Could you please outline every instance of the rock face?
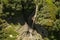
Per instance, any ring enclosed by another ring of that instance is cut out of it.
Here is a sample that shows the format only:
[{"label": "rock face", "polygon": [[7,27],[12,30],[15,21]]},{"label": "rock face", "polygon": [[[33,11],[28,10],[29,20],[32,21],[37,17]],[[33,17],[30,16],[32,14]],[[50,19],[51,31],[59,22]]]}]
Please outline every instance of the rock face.
[{"label": "rock face", "polygon": [[[42,36],[36,32],[36,30],[33,31],[35,32],[31,33],[33,34],[27,33],[28,29],[28,26],[25,22],[25,25],[22,25],[24,26],[17,31],[18,33],[19,31],[19,35],[18,35],[16,40],[43,40]],[[32,35],[32,36],[31,37],[31,35]]]}]

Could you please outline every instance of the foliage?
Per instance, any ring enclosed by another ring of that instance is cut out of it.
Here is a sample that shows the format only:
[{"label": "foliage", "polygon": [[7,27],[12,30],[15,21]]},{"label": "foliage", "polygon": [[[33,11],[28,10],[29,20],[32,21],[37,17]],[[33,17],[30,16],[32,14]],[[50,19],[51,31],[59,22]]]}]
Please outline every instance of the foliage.
[{"label": "foliage", "polygon": [[18,34],[14,29],[13,27],[8,27],[2,30],[0,30],[0,40],[15,40],[16,39]]},{"label": "foliage", "polygon": [[[36,6],[38,6],[36,20],[35,19],[36,22],[34,23],[42,25],[48,30],[49,34],[47,38],[46,39],[46,40],[50,39],[48,40],[60,40],[59,36],[60,38],[59,34],[60,36],[59,32],[60,34],[60,1],[58,0],[1,0],[0,3],[0,40],[15,40],[18,34],[19,33],[17,33],[15,28],[16,28],[18,27],[14,27],[15,26],[19,23],[20,25],[20,21],[22,25],[23,24],[24,24],[24,20],[23,21],[22,18],[23,20],[23,16],[21,15],[25,15],[26,18],[28,18],[30,14],[35,13],[36,9]],[[23,22],[23,23],[21,22],[22,19]],[[14,26],[11,25],[12,23]],[[24,14],[22,13],[24,12]],[[10,28],[10,26],[11,26],[11,27]],[[23,10],[24,10],[24,11],[23,11]]]},{"label": "foliage", "polygon": [[[60,23],[60,14],[59,16],[60,12],[57,11],[60,9],[59,6],[60,8],[59,4],[57,8],[57,5],[54,4],[55,3],[60,1],[56,1],[53,3],[53,1],[51,0],[47,0],[42,2],[44,3],[41,5],[43,5],[42,8],[39,9],[36,19],[36,23],[38,23],[45,26],[45,28],[47,28],[49,32],[50,35],[49,36],[50,40],[59,40],[59,36],[58,36],[60,32],[60,28],[59,29],[60,25],[59,27],[60,24],[59,21]],[[54,38],[51,38],[52,35]],[[58,33],[56,33],[57,31]],[[58,31],[59,31],[59,32],[58,32]]]}]

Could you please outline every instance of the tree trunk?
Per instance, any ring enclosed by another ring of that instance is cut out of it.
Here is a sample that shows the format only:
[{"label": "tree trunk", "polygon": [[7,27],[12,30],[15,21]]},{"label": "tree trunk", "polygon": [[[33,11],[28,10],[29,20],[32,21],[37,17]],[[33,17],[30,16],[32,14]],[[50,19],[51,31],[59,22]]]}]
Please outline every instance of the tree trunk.
[{"label": "tree trunk", "polygon": [[35,20],[36,22],[36,18],[38,11],[38,5],[36,5],[36,8],[34,17],[32,19],[34,24]]},{"label": "tree trunk", "polygon": [[38,11],[38,5],[36,5],[35,14],[32,19],[33,21],[32,25],[32,29],[30,28],[29,27],[30,37],[32,37],[32,34],[34,30],[33,31],[34,26],[33,26],[36,20],[36,18]]}]

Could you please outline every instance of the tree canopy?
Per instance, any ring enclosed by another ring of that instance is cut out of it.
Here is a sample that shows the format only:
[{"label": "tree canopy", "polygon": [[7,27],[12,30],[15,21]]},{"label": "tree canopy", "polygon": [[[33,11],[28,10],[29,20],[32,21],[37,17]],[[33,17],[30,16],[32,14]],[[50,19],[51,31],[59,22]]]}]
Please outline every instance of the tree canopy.
[{"label": "tree canopy", "polygon": [[[25,24],[25,22],[29,23],[28,22],[29,21],[30,24],[29,25],[33,24],[32,23],[32,20],[34,20],[35,24],[43,25],[41,26],[46,29],[48,32],[48,37],[46,38],[49,38],[45,40],[60,40],[59,36],[60,38],[59,34],[60,36],[60,0],[0,0],[0,40],[16,40],[18,34],[19,36],[19,33],[15,30],[19,30],[17,29],[21,28],[21,26]],[[30,15],[31,18],[30,19],[29,18]],[[35,18],[32,17],[34,17],[35,15]],[[40,30],[41,30],[41,29],[40,28]],[[43,35],[42,34],[42,36],[43,36]],[[29,20],[28,19],[27,21],[28,18]]]}]

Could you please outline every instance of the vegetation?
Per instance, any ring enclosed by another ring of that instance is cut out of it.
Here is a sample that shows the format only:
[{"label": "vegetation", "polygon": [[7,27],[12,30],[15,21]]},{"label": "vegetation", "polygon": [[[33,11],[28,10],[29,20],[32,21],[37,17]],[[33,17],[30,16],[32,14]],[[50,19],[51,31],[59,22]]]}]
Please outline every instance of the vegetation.
[{"label": "vegetation", "polygon": [[[36,30],[38,34],[41,34],[41,37],[45,40],[60,40],[60,35],[59,37],[60,33],[60,0],[0,0],[0,40],[16,40],[21,31],[18,32],[18,30],[20,30],[23,26],[23,24],[24,26],[26,22],[28,26],[29,27],[28,30],[28,32],[30,27],[31,29],[32,28],[34,32]],[[40,36],[39,37],[40,39]]]}]

